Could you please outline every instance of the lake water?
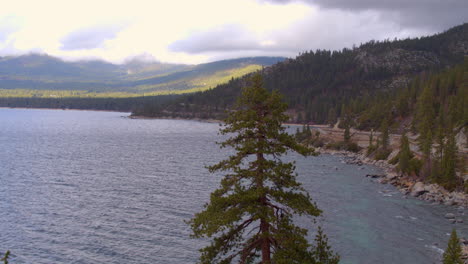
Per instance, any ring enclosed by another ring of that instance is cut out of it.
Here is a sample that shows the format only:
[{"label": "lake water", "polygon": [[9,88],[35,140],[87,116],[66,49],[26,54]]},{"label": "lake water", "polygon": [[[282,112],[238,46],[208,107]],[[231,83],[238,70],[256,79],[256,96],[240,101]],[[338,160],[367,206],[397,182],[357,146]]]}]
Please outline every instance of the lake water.
[{"label": "lake water", "polygon": [[[144,263],[179,264],[196,262],[199,249],[206,241],[189,238],[190,230],[183,220],[188,220],[208,201],[210,192],[218,186],[221,175],[210,175],[204,167],[215,163],[228,155],[229,150],[220,150],[214,141],[219,140],[217,124],[176,120],[136,120],[125,118],[129,114],[103,112],[46,110],[0,109],[0,251],[12,250],[14,257],[10,263]],[[344,164],[339,157],[327,155],[305,158],[291,154],[288,158],[296,160],[300,180],[324,213],[318,220],[329,237],[333,248],[342,256],[342,263],[437,263],[448,240],[448,234],[455,226],[462,237],[468,235],[468,218],[466,209],[461,216],[466,224],[451,224],[443,217],[446,212],[458,213],[456,208],[431,204],[410,198],[406,199],[392,186],[375,183],[364,175],[379,172],[375,167]],[[310,219],[298,219],[301,225],[310,229],[312,239],[314,227]]]}]

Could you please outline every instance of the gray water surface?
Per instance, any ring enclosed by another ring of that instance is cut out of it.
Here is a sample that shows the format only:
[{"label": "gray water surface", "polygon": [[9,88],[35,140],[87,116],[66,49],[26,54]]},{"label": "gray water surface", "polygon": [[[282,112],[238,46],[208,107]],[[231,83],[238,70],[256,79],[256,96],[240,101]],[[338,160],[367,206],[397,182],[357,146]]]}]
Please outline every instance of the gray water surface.
[{"label": "gray water surface", "polygon": [[[229,154],[229,150],[220,150],[214,142],[221,139],[217,134],[218,124],[176,120],[131,120],[123,113],[80,111],[0,109],[0,251],[12,250],[14,257],[10,263],[152,263],[171,264],[196,263],[198,251],[207,241],[189,238],[190,230],[183,220],[188,220],[208,201],[210,192],[218,186],[221,175],[210,175],[203,166],[214,164]],[[333,247],[342,257],[342,263],[437,263],[448,240],[448,233],[455,227],[461,236],[466,236],[468,229],[467,224],[451,224],[442,216],[448,212],[458,213],[456,208],[430,204],[410,198],[406,199],[393,186],[377,184],[363,175],[379,172],[375,167],[343,164],[341,158],[327,155],[305,158],[295,155],[286,158],[296,160],[300,180],[325,214],[316,221],[323,226]],[[310,219],[301,219],[297,222],[311,230],[310,236],[312,240],[315,226]],[[468,224],[466,209],[460,217]]]}]

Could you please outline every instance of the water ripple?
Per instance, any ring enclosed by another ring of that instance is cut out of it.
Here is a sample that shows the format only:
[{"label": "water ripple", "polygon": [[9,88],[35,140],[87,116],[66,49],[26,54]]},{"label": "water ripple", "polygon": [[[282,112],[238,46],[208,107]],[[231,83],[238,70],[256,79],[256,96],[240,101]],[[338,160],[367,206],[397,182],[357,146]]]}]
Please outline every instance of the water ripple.
[{"label": "water ripple", "polygon": [[[68,111],[0,109],[0,146],[2,150],[0,154],[0,251],[11,250],[14,256],[12,263],[167,263],[171,264],[196,263],[198,251],[207,241],[188,238],[191,230],[183,221],[189,219],[208,201],[210,192],[219,184],[220,175],[210,175],[203,166],[213,164],[227,155],[229,151],[219,149],[213,142],[221,140],[217,134],[218,125],[191,121],[159,120],[134,120],[122,118],[120,113]],[[377,184],[362,176],[377,169],[366,166],[362,170],[355,166],[341,163],[339,158],[328,156],[304,158],[293,155],[287,158],[297,160],[299,178],[324,213],[318,222],[324,225],[335,250],[342,255],[342,263],[431,263],[439,257],[441,249],[426,245],[445,245],[452,227],[457,227],[462,236],[467,234],[467,226],[452,225],[443,218],[443,214],[456,210],[442,206],[430,206],[414,199],[405,199],[391,187]],[[315,230],[311,220],[299,218],[300,225]]]}]

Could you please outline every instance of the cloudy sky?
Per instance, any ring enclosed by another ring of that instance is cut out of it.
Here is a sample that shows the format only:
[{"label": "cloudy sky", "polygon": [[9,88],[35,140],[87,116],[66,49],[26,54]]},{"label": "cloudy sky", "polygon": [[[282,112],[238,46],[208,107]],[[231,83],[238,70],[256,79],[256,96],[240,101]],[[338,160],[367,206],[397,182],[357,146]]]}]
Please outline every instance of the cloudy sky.
[{"label": "cloudy sky", "polygon": [[197,63],[229,58],[264,55],[293,57],[302,51],[320,49],[339,49],[362,43],[372,39],[378,40],[422,36],[439,32],[468,21],[468,0],[462,0],[186,0],[133,0],[129,1],[115,0],[16,0],[2,2],[0,10],[0,56],[15,55],[33,52],[44,53],[70,60],[98,58],[117,63],[136,56],[155,59],[162,62]]}]

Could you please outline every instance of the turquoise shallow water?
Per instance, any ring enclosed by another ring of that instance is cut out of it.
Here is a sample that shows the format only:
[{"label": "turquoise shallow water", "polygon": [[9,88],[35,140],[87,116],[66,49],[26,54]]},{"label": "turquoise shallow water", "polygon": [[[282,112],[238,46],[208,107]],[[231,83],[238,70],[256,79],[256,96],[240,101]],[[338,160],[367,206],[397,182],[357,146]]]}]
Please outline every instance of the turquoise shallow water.
[{"label": "turquoise shallow water", "polygon": [[[184,221],[200,210],[218,184],[221,176],[209,174],[203,166],[215,163],[227,155],[229,150],[220,150],[214,142],[221,139],[217,134],[218,124],[176,120],[133,120],[124,117],[129,114],[82,111],[0,109],[0,251],[10,250],[14,253],[13,263],[194,263],[198,256],[198,250],[206,241],[189,238],[190,232]],[[343,163],[341,158],[327,155],[307,158],[291,155],[286,158],[296,160],[299,179],[325,214],[317,219],[330,238],[333,247],[342,257],[342,263],[437,263],[452,228],[456,227],[462,237],[468,234],[466,209],[460,216],[466,223],[453,225],[442,217],[447,212],[457,212],[456,208],[430,204],[410,198],[406,199],[391,186],[378,184],[363,176],[378,170],[368,166],[360,167]],[[311,239],[315,226],[310,219],[301,218],[296,221],[311,231]]]}]

